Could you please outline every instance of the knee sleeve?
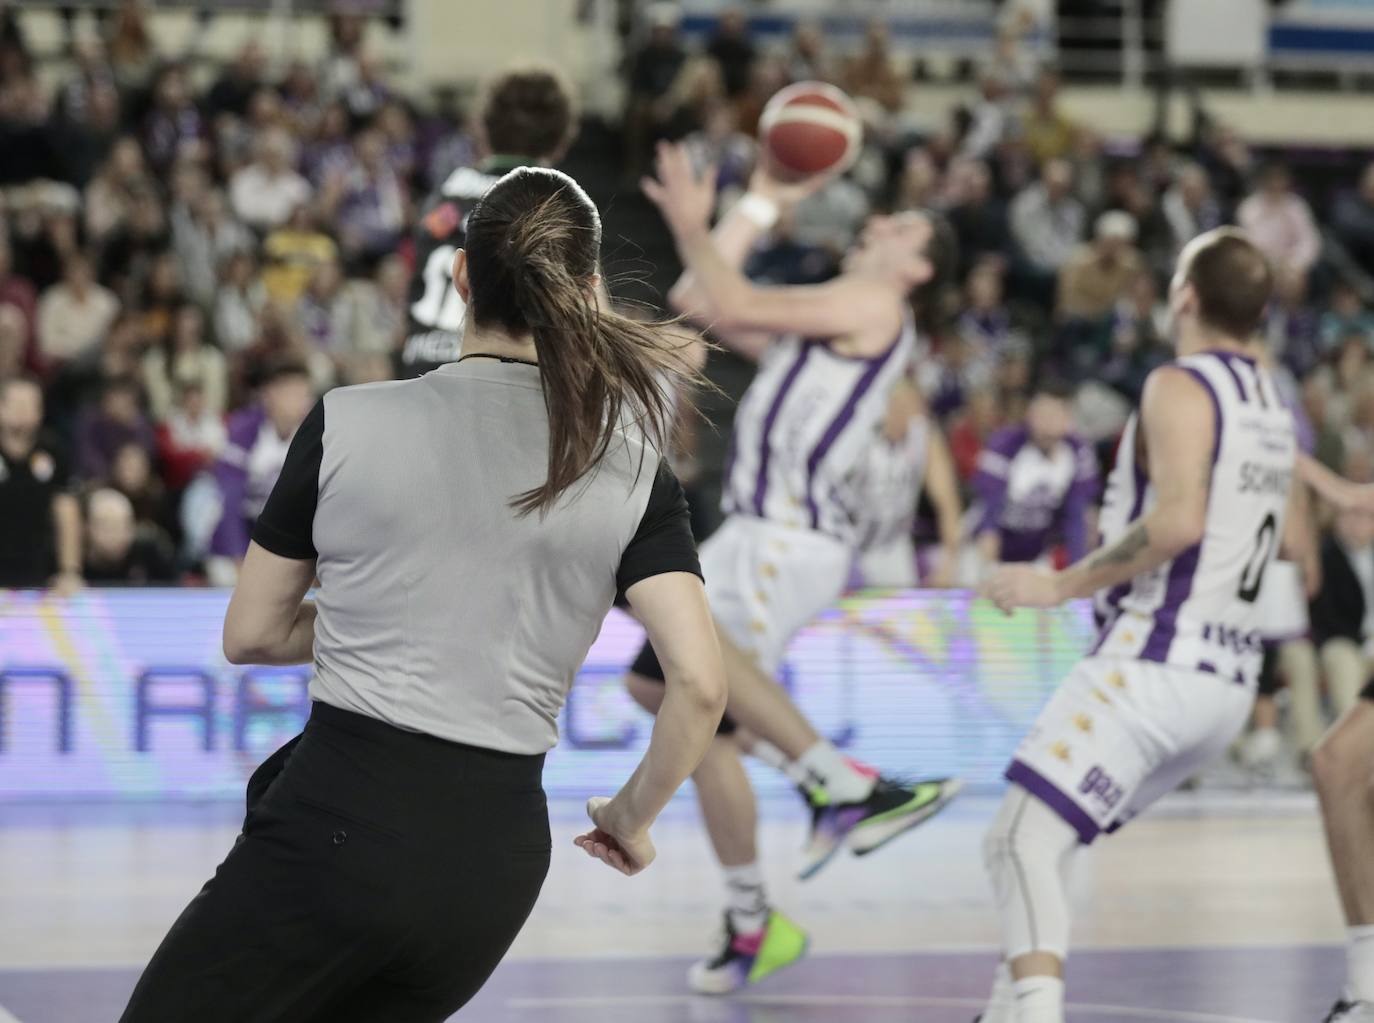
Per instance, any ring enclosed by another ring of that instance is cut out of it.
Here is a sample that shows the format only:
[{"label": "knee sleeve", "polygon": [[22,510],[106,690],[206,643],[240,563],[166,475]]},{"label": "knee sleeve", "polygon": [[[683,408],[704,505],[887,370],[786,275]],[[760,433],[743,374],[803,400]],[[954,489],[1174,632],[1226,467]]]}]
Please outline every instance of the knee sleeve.
[{"label": "knee sleeve", "polygon": [[1002,932],[1004,956],[1009,960],[1034,952],[1050,953],[1064,960],[1068,952],[1070,921],[1068,886],[1070,866],[1080,842],[1076,831],[1044,803],[1015,784],[1011,786],[984,840],[984,863],[992,884]]},{"label": "knee sleeve", "polygon": [[[633,673],[651,681],[663,684],[665,680],[665,674],[651,644],[646,640],[629,669]],[[732,735],[737,727],[734,721],[726,713],[717,729],[718,735]]]}]

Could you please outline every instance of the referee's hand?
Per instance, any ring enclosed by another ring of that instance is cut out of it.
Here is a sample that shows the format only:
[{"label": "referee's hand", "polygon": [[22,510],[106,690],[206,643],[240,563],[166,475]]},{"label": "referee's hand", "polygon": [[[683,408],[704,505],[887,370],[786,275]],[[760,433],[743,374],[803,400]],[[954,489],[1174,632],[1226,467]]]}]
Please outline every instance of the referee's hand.
[{"label": "referee's hand", "polygon": [[632,833],[618,825],[612,800],[605,797],[594,797],[588,800],[587,812],[594,826],[592,830],[575,838],[574,843],[589,855],[628,876],[633,876],[647,867],[657,855],[647,831]]}]

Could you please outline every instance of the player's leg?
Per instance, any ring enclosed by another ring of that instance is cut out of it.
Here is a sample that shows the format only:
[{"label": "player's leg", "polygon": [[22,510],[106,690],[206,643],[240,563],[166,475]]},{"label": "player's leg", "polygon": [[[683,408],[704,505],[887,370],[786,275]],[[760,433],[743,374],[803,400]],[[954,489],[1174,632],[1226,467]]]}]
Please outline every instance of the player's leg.
[{"label": "player's leg", "polygon": [[1357,704],[1360,692],[1368,682],[1368,670],[1366,660],[1358,644],[1348,639],[1336,638],[1323,643],[1319,656],[1331,703],[1337,717],[1342,716]]},{"label": "player's leg", "polygon": [[[726,893],[725,922],[719,950],[690,967],[690,986],[700,993],[725,994],[761,980],[804,956],[808,937],[795,923],[770,905],[757,851],[757,802],[737,745],[733,740],[734,724],[727,716],[718,735],[692,777],[699,805],[717,861],[721,864]],[[626,680],[629,693],[644,709],[657,714],[664,691],[660,670],[651,650],[639,656]]]},{"label": "player's leg", "polygon": [[1346,990],[1330,1018],[1335,1023],[1354,1023],[1374,1020],[1374,858],[1369,855],[1374,846],[1374,684],[1366,689],[1363,697],[1329,732],[1313,753],[1312,765],[1335,875],[1348,927],[1348,972]]}]

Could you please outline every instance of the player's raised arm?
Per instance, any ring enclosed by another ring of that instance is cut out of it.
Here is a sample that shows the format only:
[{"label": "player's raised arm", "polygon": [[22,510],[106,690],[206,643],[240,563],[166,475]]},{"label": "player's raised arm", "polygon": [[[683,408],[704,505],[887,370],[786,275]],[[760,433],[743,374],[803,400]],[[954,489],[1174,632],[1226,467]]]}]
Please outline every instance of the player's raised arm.
[{"label": "player's raised arm", "polygon": [[1318,495],[1341,511],[1361,510],[1374,512],[1374,485],[1355,483],[1339,475],[1308,454],[1300,452],[1297,462],[1298,479],[1312,488]]},{"label": "player's raised arm", "polygon": [[[658,148],[657,178],[643,181],[644,192],[659,208],[674,237],[685,270],[684,279],[673,292],[674,305],[689,318],[722,331],[727,339],[741,331],[800,334],[817,337],[846,337],[871,346],[874,355],[888,344],[901,323],[901,307],[891,299],[892,289],[873,279],[846,275],[821,285],[786,287],[763,287],[752,284],[741,271],[743,241],[758,229],[746,224],[748,210],[740,210],[722,223],[719,238],[710,231],[709,222],[715,199],[714,176],[694,168],[687,148],[665,143]],[[757,357],[767,343],[761,338],[735,345],[744,354]]]},{"label": "player's raised arm", "polygon": [[986,595],[1006,612],[1018,607],[1050,607],[1118,585],[1165,562],[1202,540],[1211,481],[1213,449],[1216,443],[1215,403],[1205,387],[1185,369],[1168,365],[1150,374],[1142,397],[1141,426],[1144,434],[1148,476],[1156,498],[1154,506],[1126,529],[1119,539],[1062,571],[1053,572],[1030,566],[1012,565],[1001,567],[986,585]]}]

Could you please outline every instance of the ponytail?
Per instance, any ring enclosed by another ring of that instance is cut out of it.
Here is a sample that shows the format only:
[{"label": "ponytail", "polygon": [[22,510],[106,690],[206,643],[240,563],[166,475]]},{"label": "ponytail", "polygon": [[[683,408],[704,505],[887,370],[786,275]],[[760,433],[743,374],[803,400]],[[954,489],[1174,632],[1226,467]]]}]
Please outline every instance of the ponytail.
[{"label": "ponytail", "polygon": [[[620,429],[628,425],[638,429],[659,451],[666,448],[671,427],[672,389],[698,377],[687,355],[688,344],[675,339],[663,323],[641,323],[608,309],[606,295],[594,285],[601,229],[594,208],[576,183],[555,171],[523,169],[492,188],[493,194],[512,178],[523,177],[528,184],[547,186],[506,220],[498,239],[490,206],[510,207],[514,198],[493,205],[491,192],[474,211],[469,227],[469,272],[473,287],[472,312],[478,323],[496,321],[509,330],[531,333],[537,353],[549,428],[547,471],[544,483],[514,497],[510,504],[521,515],[547,512],[571,486],[588,474],[606,454]],[[483,234],[490,234],[495,267],[482,266]]]}]

